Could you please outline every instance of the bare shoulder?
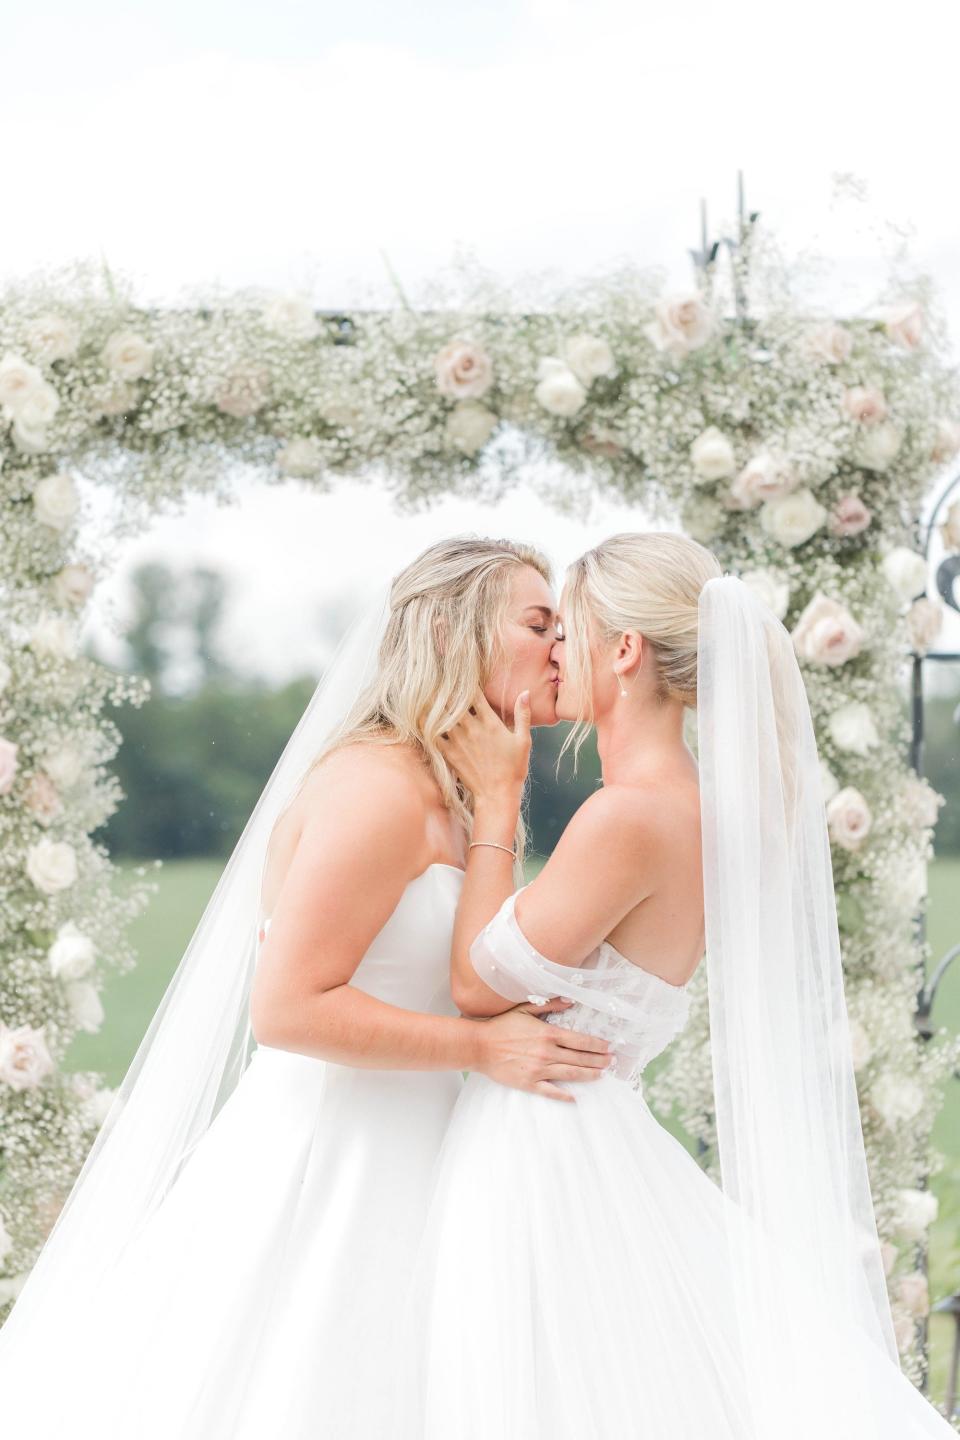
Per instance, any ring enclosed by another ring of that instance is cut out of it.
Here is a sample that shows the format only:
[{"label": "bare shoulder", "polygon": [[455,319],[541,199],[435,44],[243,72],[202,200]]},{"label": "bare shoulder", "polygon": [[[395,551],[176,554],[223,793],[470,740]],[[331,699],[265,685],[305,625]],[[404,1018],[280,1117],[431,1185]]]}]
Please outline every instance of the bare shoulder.
[{"label": "bare shoulder", "polygon": [[566,830],[577,844],[587,846],[615,836],[619,841],[641,849],[662,845],[665,840],[681,832],[685,837],[694,825],[699,826],[699,793],[695,779],[659,783],[655,780],[643,785],[609,784],[597,789],[576,811]]},{"label": "bare shoulder", "polygon": [[356,743],[332,751],[315,766],[304,783],[301,793],[302,820],[306,820],[332,804],[339,807],[345,804],[364,810],[389,812],[406,824],[426,816],[427,796],[422,764],[410,750],[403,746]]}]

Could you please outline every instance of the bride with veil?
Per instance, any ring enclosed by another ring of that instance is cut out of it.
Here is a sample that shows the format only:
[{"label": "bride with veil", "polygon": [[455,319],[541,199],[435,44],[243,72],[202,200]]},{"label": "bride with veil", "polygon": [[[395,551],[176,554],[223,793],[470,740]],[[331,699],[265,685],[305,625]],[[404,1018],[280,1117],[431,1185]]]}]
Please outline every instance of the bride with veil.
[{"label": "bride with veil", "polygon": [[[697,543],[677,535],[614,535],[571,565],[560,605],[565,637],[553,650],[559,669],[557,717],[595,725],[604,783],[577,812],[543,870],[517,893],[505,850],[517,818],[527,766],[530,727],[522,696],[511,731],[480,697],[444,742],[444,753],[474,796],[476,848],[471,849],[454,932],[451,992],[465,1013],[495,1017],[511,1004],[560,995],[573,1003],[544,1017],[550,1028],[576,1027],[608,1038],[615,1058],[590,1085],[511,1092],[470,1074],[449,1121],[406,1313],[396,1440],[704,1440],[945,1440],[955,1431],[900,1370],[868,1178],[851,1054],[819,762],[807,700],[790,637],[771,611]],[[705,951],[721,1188],[653,1115],[642,1096],[642,1070],[687,1023],[691,981]],[[683,741],[684,708],[697,709],[698,766]]]},{"label": "bride with veil", "polygon": [[319,1435],[366,1440],[386,1434],[393,1411],[400,1318],[440,1142],[468,1068],[506,1086],[527,1087],[558,1073],[583,1079],[607,1061],[607,1042],[568,1030],[547,1032],[539,1017],[564,1003],[522,1004],[494,1021],[461,1018],[450,997],[449,956],[471,807],[438,749],[438,736],[467,710],[479,685],[494,704],[510,707],[521,688],[530,692],[534,723],[554,723],[553,598],[546,561],[528,546],[465,537],[432,545],[371,602],[327,670],[257,803],[139,1049],[86,1162],[0,1333],[0,1426],[4,1434],[50,1440],[306,1440]]}]

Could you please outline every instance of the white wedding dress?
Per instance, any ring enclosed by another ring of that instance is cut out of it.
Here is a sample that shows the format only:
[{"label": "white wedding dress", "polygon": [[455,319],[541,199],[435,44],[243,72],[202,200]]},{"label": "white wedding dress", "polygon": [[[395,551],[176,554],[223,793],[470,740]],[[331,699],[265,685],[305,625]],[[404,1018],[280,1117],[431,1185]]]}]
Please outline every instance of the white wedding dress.
[{"label": "white wedding dress", "polygon": [[[460,1073],[354,1069],[259,1044],[241,1080],[185,1162],[172,1187],[86,1306],[87,1322],[69,1356],[49,1356],[47,1385],[0,1386],[0,1426],[5,1434],[44,1440],[317,1440],[377,1440],[388,1433],[396,1385],[397,1327],[427,1206],[432,1168],[463,1079]],[[463,871],[436,863],[411,882],[352,977],[351,984],[391,1004],[423,1012],[456,1015],[449,989],[449,946]]]},{"label": "white wedding dress", "polygon": [[438,1162],[437,1180],[405,1319],[396,1440],[791,1440],[912,1440],[955,1433],[945,1420],[862,1331],[835,1330],[819,1296],[807,1291],[804,1266],[756,1233],[748,1236],[776,1277],[799,1347],[778,1356],[779,1373],[756,1374],[741,1343],[727,1241],[730,1199],[654,1116],[637,1085],[644,1066],[680,1033],[688,1020],[691,992],[636,966],[606,942],[577,969],[556,965],[537,953],[518,929],[512,895],[472,948],[473,967],[497,992],[514,1001],[565,991],[587,997],[547,1022],[607,1037],[618,1055],[617,1066],[595,1082],[570,1084],[577,1105],[492,1083],[471,1073],[455,1108]]}]

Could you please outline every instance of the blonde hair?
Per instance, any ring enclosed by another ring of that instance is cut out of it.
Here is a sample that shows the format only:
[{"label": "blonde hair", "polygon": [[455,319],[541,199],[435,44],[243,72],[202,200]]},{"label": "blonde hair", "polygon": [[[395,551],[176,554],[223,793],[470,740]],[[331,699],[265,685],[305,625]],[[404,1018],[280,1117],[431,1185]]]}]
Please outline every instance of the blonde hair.
[{"label": "blonde hair", "polygon": [[[521,567],[530,566],[551,584],[550,565],[535,548],[505,540],[463,536],[434,543],[393,579],[390,594],[390,612],[380,646],[376,676],[357,699],[334,739],[313,759],[300,785],[327,755],[350,744],[413,745],[424,759],[439,788],[445,805],[458,817],[469,835],[472,828],[473,797],[459,786],[438,745],[438,737],[463,717],[504,653],[502,629],[510,593],[510,579]],[[525,827],[521,818],[517,834],[518,859],[524,853]]]},{"label": "blonde hair", "polygon": [[567,682],[580,697],[581,714],[562,747],[564,752],[572,742],[578,750],[594,717],[592,704],[593,682],[592,647],[607,644],[626,631],[639,631],[656,666],[657,694],[661,699],[679,699],[685,707],[697,706],[698,606],[700,593],[707,580],[723,573],[719,562],[709,550],[686,536],[660,532],[638,532],[613,535],[574,561],[567,571],[564,624]]}]

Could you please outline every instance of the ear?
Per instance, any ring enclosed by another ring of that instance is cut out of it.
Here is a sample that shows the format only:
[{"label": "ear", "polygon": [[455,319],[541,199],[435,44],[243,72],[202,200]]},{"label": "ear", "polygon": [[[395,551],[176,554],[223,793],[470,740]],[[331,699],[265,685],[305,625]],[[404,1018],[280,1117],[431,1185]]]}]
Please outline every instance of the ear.
[{"label": "ear", "polygon": [[645,641],[643,636],[636,632],[625,632],[619,637],[615,655],[616,668],[623,674],[632,673],[642,665]]}]

